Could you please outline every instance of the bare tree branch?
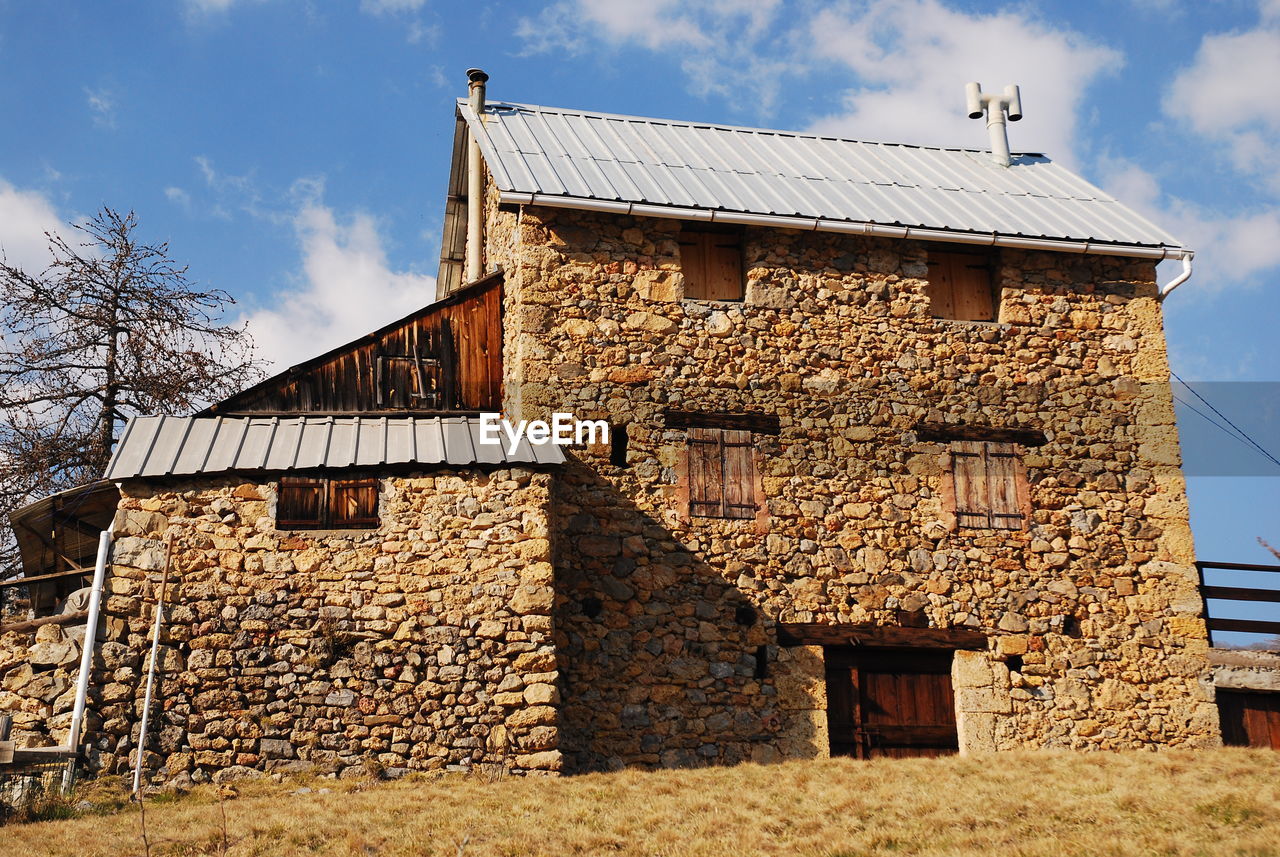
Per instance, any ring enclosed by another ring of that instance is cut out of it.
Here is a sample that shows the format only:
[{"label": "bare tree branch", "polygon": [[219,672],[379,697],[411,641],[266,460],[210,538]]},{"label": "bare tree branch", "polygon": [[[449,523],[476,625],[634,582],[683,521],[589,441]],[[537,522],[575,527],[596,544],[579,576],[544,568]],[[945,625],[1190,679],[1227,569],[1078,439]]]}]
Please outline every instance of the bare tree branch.
[{"label": "bare tree branch", "polygon": [[[170,414],[190,412],[259,380],[264,375],[246,328],[222,323],[223,315],[234,300],[221,289],[202,290],[187,277],[187,268],[170,258],[167,243],[145,244],[136,237],[137,217],[105,207],[85,224],[73,224],[79,244],[47,232],[52,263],[38,275],[0,261],[0,458],[0,516],[46,494],[100,478],[124,420],[135,413]],[[6,525],[0,545],[0,579],[18,571],[14,544]]]}]

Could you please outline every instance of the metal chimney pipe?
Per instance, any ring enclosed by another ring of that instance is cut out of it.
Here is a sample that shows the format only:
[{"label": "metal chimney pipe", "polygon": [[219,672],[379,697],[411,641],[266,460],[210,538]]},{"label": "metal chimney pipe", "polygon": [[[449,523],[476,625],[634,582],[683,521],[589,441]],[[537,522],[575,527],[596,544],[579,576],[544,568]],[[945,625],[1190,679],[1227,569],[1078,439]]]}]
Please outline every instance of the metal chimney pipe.
[{"label": "metal chimney pipe", "polygon": [[1023,115],[1020,100],[1020,92],[1018,86],[1010,84],[1006,86],[1003,95],[982,94],[979,82],[971,82],[966,85],[966,107],[968,118],[981,119],[985,111],[991,145],[993,161],[1001,166],[1007,167],[1011,162],[1006,123],[1006,112],[1009,121],[1019,121]]},{"label": "metal chimney pipe", "polygon": [[[483,273],[483,261],[482,257],[483,203],[482,161],[479,146],[474,131],[469,131],[468,149],[467,222],[465,283],[471,283],[480,279]],[[470,107],[478,121],[483,121],[488,76],[482,69],[472,68],[467,70]]]}]

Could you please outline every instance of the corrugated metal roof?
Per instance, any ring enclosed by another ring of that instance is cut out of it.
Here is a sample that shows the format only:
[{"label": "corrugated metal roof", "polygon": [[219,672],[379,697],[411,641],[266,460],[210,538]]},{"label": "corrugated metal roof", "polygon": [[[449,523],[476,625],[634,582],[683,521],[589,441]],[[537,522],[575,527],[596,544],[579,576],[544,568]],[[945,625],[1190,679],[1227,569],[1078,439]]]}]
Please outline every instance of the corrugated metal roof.
[{"label": "corrugated metal roof", "polygon": [[479,420],[473,417],[393,418],[338,417],[313,415],[293,417],[135,417],[129,422],[103,477],[108,480],[239,471],[285,471],[315,468],[373,467],[399,464],[448,465],[560,464],[566,461],[560,447],[550,444],[532,445],[523,437],[514,454],[507,454],[506,443],[490,444],[480,442]]},{"label": "corrugated metal roof", "polygon": [[1009,167],[997,166],[984,151],[854,141],[788,132],[615,115],[499,102],[487,103],[482,127],[464,98],[458,109],[475,133],[498,190],[510,195],[536,195],[551,200],[630,204],[805,219],[804,228],[840,230],[839,224],[865,223],[988,235],[1182,249],[1179,241],[1085,180],[1039,154],[1018,154]]}]

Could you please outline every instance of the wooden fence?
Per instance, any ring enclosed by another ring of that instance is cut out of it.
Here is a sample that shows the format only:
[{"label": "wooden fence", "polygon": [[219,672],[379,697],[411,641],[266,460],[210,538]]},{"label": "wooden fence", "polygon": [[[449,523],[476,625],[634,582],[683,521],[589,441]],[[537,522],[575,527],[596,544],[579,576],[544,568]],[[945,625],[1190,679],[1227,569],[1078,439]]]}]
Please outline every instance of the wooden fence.
[{"label": "wooden fence", "polygon": [[[1243,602],[1280,604],[1280,588],[1249,587],[1210,585],[1205,583],[1205,570],[1237,571],[1255,573],[1280,573],[1280,565],[1264,565],[1199,561],[1195,563],[1199,573],[1201,594],[1206,601],[1206,621],[1212,646],[1214,631],[1242,632],[1274,635],[1280,638],[1280,620],[1269,620],[1216,618],[1207,602],[1211,599],[1238,603]],[[1275,584],[1280,584],[1280,578],[1273,578]],[[1273,615],[1280,617],[1280,608]]]}]

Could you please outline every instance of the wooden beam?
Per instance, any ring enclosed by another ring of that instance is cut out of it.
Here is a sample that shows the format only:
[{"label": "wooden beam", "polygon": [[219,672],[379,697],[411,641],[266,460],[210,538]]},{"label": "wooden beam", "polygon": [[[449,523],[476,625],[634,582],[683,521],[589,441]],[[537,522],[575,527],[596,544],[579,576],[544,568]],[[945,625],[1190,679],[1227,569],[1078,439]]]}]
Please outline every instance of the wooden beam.
[{"label": "wooden beam", "polygon": [[0,580],[0,588],[22,586],[29,583],[70,577],[79,575],[84,576],[94,573],[95,568],[75,568],[67,571],[25,577]]},{"label": "wooden beam", "polygon": [[41,626],[50,624],[59,625],[75,624],[86,621],[88,617],[88,611],[79,611],[73,613],[44,617],[28,621],[4,625],[0,626],[0,633],[12,631],[21,633],[33,630]]},{"label": "wooden beam", "polygon": [[909,628],[863,624],[849,625],[835,625],[816,623],[778,623],[778,645],[788,646],[805,645],[846,645],[880,647],[973,649],[986,649],[988,636],[981,632],[964,629],[948,628]]},{"label": "wooden beam", "polygon": [[1030,447],[1041,446],[1048,442],[1045,434],[1040,429],[951,424],[936,422],[921,422],[912,427],[920,441],[947,442],[961,440],[1000,443],[1015,443]]},{"label": "wooden beam", "polygon": [[1280,621],[1271,621],[1228,619],[1209,619],[1205,621],[1209,631],[1232,631],[1280,635]]},{"label": "wooden beam", "polygon": [[1226,563],[1206,561],[1197,561],[1195,564],[1197,568],[1201,570],[1208,569],[1249,571],[1280,572],[1280,565],[1266,565],[1231,563]]},{"label": "wooden beam", "polygon": [[664,413],[666,428],[702,428],[744,430],[759,434],[780,435],[780,419],[776,416],[760,413],[697,412],[671,409],[666,409]]},{"label": "wooden beam", "polygon": [[1252,601],[1280,603],[1280,590],[1205,585],[1201,587],[1203,597],[1216,599],[1240,601]]}]

